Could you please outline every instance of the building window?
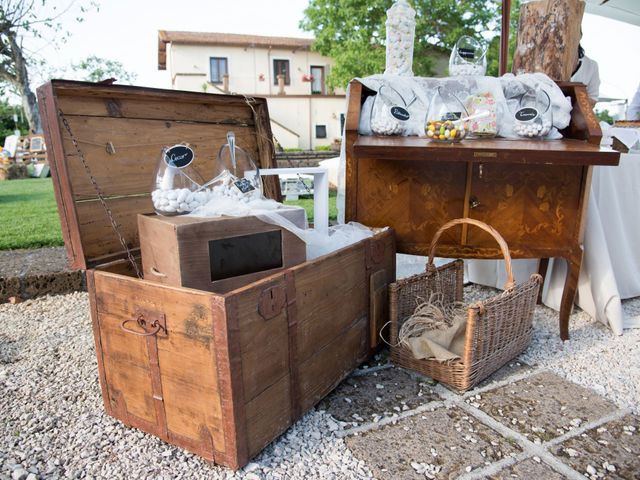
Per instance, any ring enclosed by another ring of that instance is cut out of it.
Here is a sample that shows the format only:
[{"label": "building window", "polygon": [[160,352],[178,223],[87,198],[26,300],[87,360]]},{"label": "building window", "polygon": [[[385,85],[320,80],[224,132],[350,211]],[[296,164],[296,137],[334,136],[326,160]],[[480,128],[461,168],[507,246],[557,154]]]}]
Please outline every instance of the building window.
[{"label": "building window", "polygon": [[316,125],[315,129],[316,131],[316,138],[321,139],[327,138],[327,132],[326,125]]},{"label": "building window", "polygon": [[324,76],[324,67],[320,66],[311,66],[310,71],[312,79],[311,80],[311,94],[325,94],[325,89],[324,85],[325,81]]},{"label": "building window", "polygon": [[223,83],[223,76],[228,74],[227,57],[210,57],[210,78],[212,83],[220,84]]},{"label": "building window", "polygon": [[284,79],[285,85],[290,85],[290,71],[289,60],[284,60],[274,59],[273,61],[274,81],[274,85],[278,85],[278,80],[277,75],[284,75]]}]

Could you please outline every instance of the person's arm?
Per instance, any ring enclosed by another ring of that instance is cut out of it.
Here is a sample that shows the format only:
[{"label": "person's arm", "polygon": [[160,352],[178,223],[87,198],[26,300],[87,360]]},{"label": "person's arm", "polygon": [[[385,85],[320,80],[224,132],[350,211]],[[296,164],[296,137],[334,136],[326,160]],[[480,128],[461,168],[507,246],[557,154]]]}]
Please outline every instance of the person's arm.
[{"label": "person's arm", "polygon": [[600,83],[599,68],[597,62],[592,60],[591,65],[592,69],[587,89],[590,99],[592,107],[593,108],[597,102],[599,97]]},{"label": "person's arm", "polygon": [[627,113],[627,120],[640,120],[640,84],[628,108]]}]

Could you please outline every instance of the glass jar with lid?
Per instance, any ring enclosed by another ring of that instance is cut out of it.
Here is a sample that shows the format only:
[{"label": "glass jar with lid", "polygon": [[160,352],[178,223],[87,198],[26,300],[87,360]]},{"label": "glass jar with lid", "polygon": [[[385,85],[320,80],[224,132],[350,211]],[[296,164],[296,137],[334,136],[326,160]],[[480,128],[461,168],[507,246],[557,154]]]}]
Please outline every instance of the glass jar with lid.
[{"label": "glass jar with lid", "polygon": [[385,75],[394,75],[413,76],[413,72],[412,68],[415,31],[416,20],[415,22],[416,11],[404,0],[396,0],[389,10],[387,10],[386,31],[386,62]]}]

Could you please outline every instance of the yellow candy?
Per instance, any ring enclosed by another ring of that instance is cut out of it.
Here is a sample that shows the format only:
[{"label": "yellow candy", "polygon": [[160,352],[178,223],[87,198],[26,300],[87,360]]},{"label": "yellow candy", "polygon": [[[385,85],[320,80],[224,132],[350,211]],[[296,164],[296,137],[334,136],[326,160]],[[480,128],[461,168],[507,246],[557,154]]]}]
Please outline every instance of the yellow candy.
[{"label": "yellow candy", "polygon": [[440,134],[438,138],[441,140],[445,140],[445,138],[446,138],[444,134]]},{"label": "yellow candy", "polygon": [[433,132],[434,130],[435,132],[435,126],[432,124],[428,126],[428,130]]},{"label": "yellow candy", "polygon": [[457,133],[457,131],[455,128],[450,131],[450,136],[451,138],[455,138]]}]

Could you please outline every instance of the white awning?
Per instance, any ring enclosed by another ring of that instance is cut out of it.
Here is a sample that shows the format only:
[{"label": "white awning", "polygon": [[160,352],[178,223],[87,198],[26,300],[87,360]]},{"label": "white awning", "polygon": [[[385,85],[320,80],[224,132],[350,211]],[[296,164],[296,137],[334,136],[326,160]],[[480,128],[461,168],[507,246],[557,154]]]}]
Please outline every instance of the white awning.
[{"label": "white awning", "polygon": [[640,0],[586,0],[586,7],[585,11],[590,14],[598,15],[624,22],[640,26]]}]

